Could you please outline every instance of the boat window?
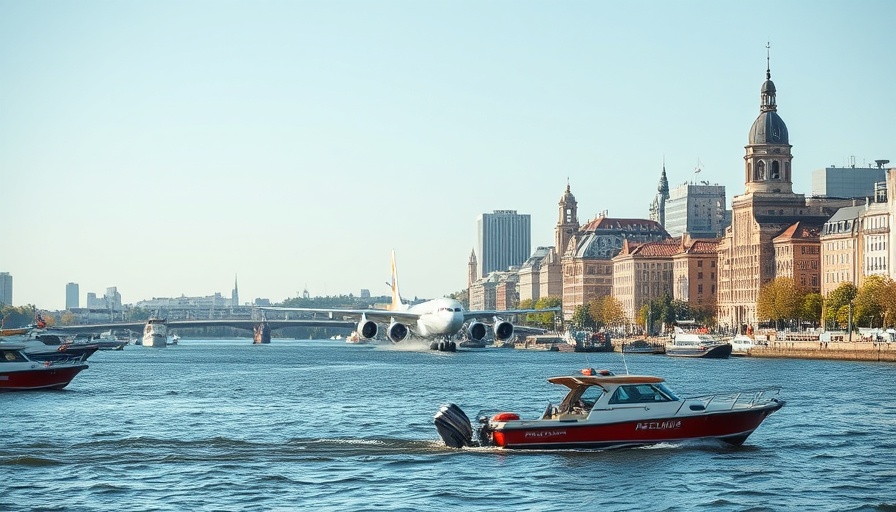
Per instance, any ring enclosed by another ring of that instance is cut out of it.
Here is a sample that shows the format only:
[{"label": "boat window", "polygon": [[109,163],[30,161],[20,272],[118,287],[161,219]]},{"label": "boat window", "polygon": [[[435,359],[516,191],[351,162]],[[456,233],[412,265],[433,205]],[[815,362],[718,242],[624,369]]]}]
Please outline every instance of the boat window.
[{"label": "boat window", "polygon": [[635,385],[625,385],[618,387],[609,401],[610,404],[642,403],[674,400],[670,396],[649,384],[637,384]]},{"label": "boat window", "polygon": [[24,357],[21,356],[18,352],[14,351],[7,350],[5,351],[0,351],[0,362],[16,362],[25,361]]}]

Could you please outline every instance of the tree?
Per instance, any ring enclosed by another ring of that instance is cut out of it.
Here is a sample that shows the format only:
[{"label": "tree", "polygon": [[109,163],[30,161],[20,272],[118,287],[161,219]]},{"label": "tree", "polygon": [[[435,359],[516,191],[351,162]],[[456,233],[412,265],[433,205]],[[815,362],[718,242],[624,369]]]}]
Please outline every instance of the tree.
[{"label": "tree", "polygon": [[820,320],[823,310],[824,299],[820,293],[813,292],[805,295],[800,311],[800,319],[802,320],[811,322],[813,326],[817,326]]},{"label": "tree", "polygon": [[14,328],[21,328],[26,327],[34,323],[35,317],[35,307],[32,305],[21,306],[17,307],[9,305],[5,305],[0,310],[0,315],[2,315],[2,321],[0,321],[0,327],[9,329]]},{"label": "tree", "polygon": [[886,283],[885,288],[882,292],[880,297],[881,305],[884,321],[884,326],[893,326],[896,321],[896,280],[888,279]]},{"label": "tree", "polygon": [[[538,313],[534,315],[536,323],[543,328],[550,329],[554,328],[555,322],[557,316],[557,312],[550,312],[546,313]],[[534,309],[540,309],[557,308],[561,307],[562,301],[559,297],[542,297],[537,300],[534,306]]]},{"label": "tree", "polygon": [[777,324],[787,320],[799,319],[805,292],[797,286],[792,278],[786,277],[779,277],[761,286],[757,300],[757,316],[773,321]]},{"label": "tree", "polygon": [[622,326],[628,323],[628,320],[621,302],[613,296],[606,296],[602,298],[602,312],[603,316],[602,320],[605,326],[616,327]]},{"label": "tree", "polygon": [[883,326],[884,309],[882,304],[885,300],[883,296],[887,289],[889,278],[881,275],[872,275],[867,277],[861,288],[858,291],[855,298],[854,319],[854,325]]},{"label": "tree", "polygon": [[829,321],[839,322],[838,317],[841,309],[846,306],[855,299],[858,291],[855,285],[851,283],[844,282],[828,294],[825,306],[824,318],[826,322]]},{"label": "tree", "polygon": [[581,304],[576,307],[571,318],[571,324],[577,329],[594,329],[594,321],[589,312],[588,306]]}]

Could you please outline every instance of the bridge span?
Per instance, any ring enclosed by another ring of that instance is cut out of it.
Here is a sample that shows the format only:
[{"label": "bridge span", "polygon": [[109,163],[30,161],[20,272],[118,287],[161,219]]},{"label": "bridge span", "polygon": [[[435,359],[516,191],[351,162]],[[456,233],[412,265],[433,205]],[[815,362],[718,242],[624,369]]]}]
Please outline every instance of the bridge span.
[{"label": "bridge span", "polygon": [[[234,319],[211,319],[207,320],[173,320],[163,322],[170,328],[230,327],[247,330],[253,333],[254,343],[270,343],[272,330],[290,327],[317,327],[350,328],[357,327],[355,322],[340,320],[298,319],[292,320],[268,320]],[[77,334],[97,334],[109,330],[129,330],[143,332],[148,322],[142,321],[140,322],[113,322],[102,324],[54,326],[53,330]]]}]

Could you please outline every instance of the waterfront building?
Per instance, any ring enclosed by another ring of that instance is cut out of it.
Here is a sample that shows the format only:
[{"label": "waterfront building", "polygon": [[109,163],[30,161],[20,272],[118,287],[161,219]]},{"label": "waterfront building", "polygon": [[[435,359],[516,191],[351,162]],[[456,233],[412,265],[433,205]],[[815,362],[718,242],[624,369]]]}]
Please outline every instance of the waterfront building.
[{"label": "waterfront building", "polygon": [[823,226],[820,241],[822,249],[821,268],[822,281],[821,286],[821,295],[826,296],[842,283],[851,283],[858,286],[859,282],[859,268],[858,233],[860,226],[860,216],[867,207],[863,205],[840,208]]},{"label": "waterfront building", "polygon": [[[235,315],[249,316],[252,308],[244,306],[232,306],[232,297],[226,299],[219,291],[213,295],[201,297],[154,298],[147,300],[141,300],[134,304],[135,307],[151,311],[169,320],[231,318]],[[265,299],[256,299],[254,304],[269,306],[271,301]]]},{"label": "waterfront building", "polygon": [[12,305],[13,291],[13,277],[7,272],[0,272],[0,304],[7,305]]},{"label": "waterfront building", "polygon": [[856,168],[854,164],[847,167],[841,167],[831,166],[813,171],[811,183],[813,196],[837,198],[869,198],[873,199],[875,195],[875,184],[886,181],[886,170],[882,166],[889,161],[880,160],[877,167],[864,167]]},{"label": "waterfront building", "polygon": [[520,300],[531,299],[533,303],[543,297],[554,297],[561,298],[563,293],[563,280],[561,255],[564,254],[570,240],[579,229],[579,225],[577,213],[577,202],[568,184],[558,203],[558,219],[555,228],[555,246],[538,247],[532,255],[521,265],[519,272],[519,290]]},{"label": "waterfront building", "polygon": [[570,239],[562,259],[562,270],[563,294],[562,299],[564,320],[571,319],[576,307],[586,304],[594,299],[613,294],[613,258],[622,250],[624,241],[640,243],[663,240],[669,238],[667,233],[657,221],[642,219],[609,218],[604,211],[601,215],[587,223]]},{"label": "waterfront building", "polygon": [[627,239],[624,240],[619,254],[612,258],[613,270],[613,295],[620,303],[629,323],[633,324],[637,323],[637,315],[642,306],[665,295],[673,296],[673,256],[681,250],[681,238],[671,238],[665,240],[643,243],[634,243]]},{"label": "waterfront building", "polygon": [[665,206],[665,222],[662,224],[671,237],[679,237],[686,234],[693,238],[713,239],[721,237],[731,221],[731,211],[726,208],[726,190],[724,186],[703,181],[698,183],[684,183],[673,188],[669,193],[669,197]]},{"label": "waterfront building", "polygon": [[744,332],[748,326],[757,327],[756,303],[760,287],[776,277],[774,239],[795,223],[822,224],[841,206],[845,206],[844,201],[809,199],[792,191],[792,154],[787,127],[777,112],[776,88],[767,67],[766,79],[761,88],[760,112],[750,129],[744,157],[745,193],[732,198],[732,221],[719,245],[718,256],[719,277],[718,288],[718,324],[724,328]]},{"label": "waterfront building", "polygon": [[551,255],[556,253],[553,246],[541,247],[536,248],[532,255],[520,266],[519,275],[519,288],[520,300],[530,300],[534,302],[538,300],[541,296],[541,283],[542,267],[543,263],[550,262]]},{"label": "waterfront building", "polygon": [[889,276],[890,270],[889,246],[890,242],[890,218],[889,205],[885,203],[870,203],[860,217],[859,243],[858,243],[862,266],[861,277],[859,281],[860,287],[864,282],[865,278],[875,275]]},{"label": "waterfront building", "polygon": [[80,307],[79,298],[79,284],[71,282],[67,283],[65,291],[66,295],[66,310],[72,311],[70,310],[76,309]]},{"label": "waterfront building", "polygon": [[821,274],[820,239],[823,223],[799,221],[793,224],[773,239],[775,267],[775,277],[781,277],[792,278],[795,285],[808,292],[821,292],[820,279]]},{"label": "waterfront building", "polygon": [[673,262],[673,299],[688,302],[692,308],[706,309],[714,312],[717,304],[717,251],[719,243],[719,239],[694,239],[685,234],[681,238],[681,248],[672,258]]},{"label": "waterfront building", "polygon": [[485,213],[480,215],[477,220],[477,235],[479,263],[479,276],[484,277],[495,271],[505,271],[512,266],[519,266],[529,257],[531,250],[531,219],[529,214],[518,214],[516,210],[495,210],[492,214]]},{"label": "waterfront building", "polygon": [[500,310],[511,309],[519,302],[518,285],[518,268],[512,267],[507,271],[502,272],[496,271],[492,272],[487,276],[474,282],[469,289],[469,310]]}]

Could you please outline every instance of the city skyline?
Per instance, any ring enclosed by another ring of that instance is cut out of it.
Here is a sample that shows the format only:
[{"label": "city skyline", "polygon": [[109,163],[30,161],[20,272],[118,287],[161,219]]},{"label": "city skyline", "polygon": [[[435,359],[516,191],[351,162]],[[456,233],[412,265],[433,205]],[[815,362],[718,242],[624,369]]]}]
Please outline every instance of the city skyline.
[{"label": "city skyline", "polygon": [[518,210],[531,215],[532,247],[552,245],[557,203],[569,179],[583,225],[603,210],[618,218],[647,218],[664,160],[670,188],[695,179],[725,186],[727,202],[744,192],[743,159],[749,128],[758,114],[768,40],[779,111],[791,134],[794,191],[809,195],[812,171],[830,166],[871,166],[877,158],[894,160],[895,104],[888,89],[895,76],[884,39],[896,9],[891,2],[759,3],[752,18],[737,4],[700,2],[615,5],[592,3],[366,2],[213,4],[192,2],[113,3],[9,2],[0,4],[0,112],[0,214],[8,222],[0,252],[0,271],[15,277],[14,304],[63,309],[67,282],[78,283],[82,294],[118,287],[126,304],[154,297],[226,295],[239,274],[242,302],[265,297],[276,303],[308,289],[312,295],[386,293],[391,249],[395,250],[405,296],[434,297],[465,289],[476,215],[491,210]]}]

